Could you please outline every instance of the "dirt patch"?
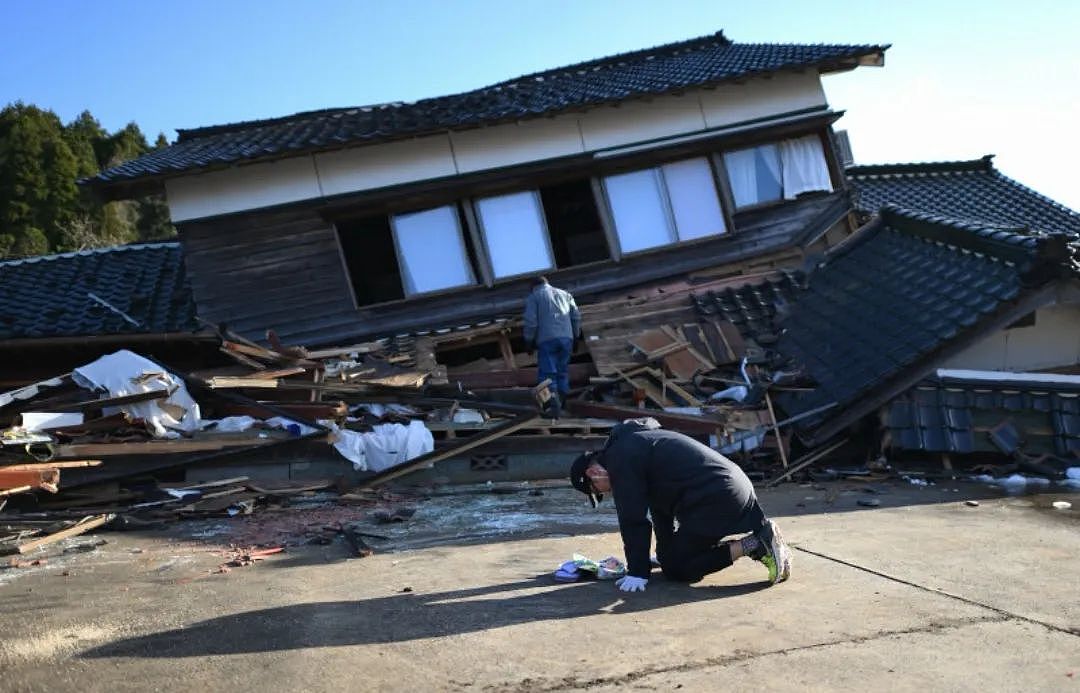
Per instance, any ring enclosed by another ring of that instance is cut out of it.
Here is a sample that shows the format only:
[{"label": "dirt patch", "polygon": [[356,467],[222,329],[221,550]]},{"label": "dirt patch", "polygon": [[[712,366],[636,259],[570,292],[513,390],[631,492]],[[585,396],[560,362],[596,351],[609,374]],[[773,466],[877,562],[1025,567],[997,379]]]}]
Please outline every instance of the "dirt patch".
[{"label": "dirt patch", "polygon": [[97,624],[87,624],[62,627],[39,635],[21,638],[6,638],[0,641],[0,662],[7,662],[11,663],[44,660],[69,654],[77,650],[96,644],[114,637],[118,632],[116,628],[110,626]]}]

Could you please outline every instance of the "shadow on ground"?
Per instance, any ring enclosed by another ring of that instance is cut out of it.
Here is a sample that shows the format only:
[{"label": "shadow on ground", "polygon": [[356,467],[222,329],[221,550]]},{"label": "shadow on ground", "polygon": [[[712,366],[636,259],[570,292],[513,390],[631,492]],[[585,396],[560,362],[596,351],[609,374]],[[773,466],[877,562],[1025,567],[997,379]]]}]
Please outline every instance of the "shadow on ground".
[{"label": "shadow on ground", "polygon": [[[622,613],[652,610],[685,603],[745,595],[769,587],[768,581],[730,586],[669,584],[665,589],[651,590],[624,601],[608,582],[589,582],[552,586],[550,576],[544,575],[517,582],[476,588],[424,594],[410,592],[363,600],[306,603],[256,610],[210,619],[182,628],[117,641],[83,652],[82,658],[128,657],[171,658],[265,652],[311,648],[400,642],[482,631],[529,622],[580,618],[603,612]],[[544,590],[521,595],[514,592],[536,589]]]}]

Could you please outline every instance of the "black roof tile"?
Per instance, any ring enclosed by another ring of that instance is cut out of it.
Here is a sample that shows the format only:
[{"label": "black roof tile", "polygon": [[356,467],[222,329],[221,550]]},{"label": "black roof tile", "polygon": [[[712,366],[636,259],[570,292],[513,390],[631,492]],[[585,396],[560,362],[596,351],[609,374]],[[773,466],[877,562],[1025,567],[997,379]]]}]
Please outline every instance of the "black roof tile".
[{"label": "black roof tile", "polygon": [[[1012,420],[1022,438],[1032,445],[1038,439],[1053,439],[1047,443],[1058,455],[1067,455],[1072,450],[1080,450],[1080,414],[1069,410],[1080,407],[1080,385],[1068,382],[1050,384],[1034,381],[991,381],[935,376],[924,381],[891,401],[884,410],[882,419],[893,448],[912,451],[969,453],[977,450],[980,440],[984,451],[992,449],[984,429],[977,432],[976,425]],[[1025,412],[1023,419],[1013,417],[1019,411]],[[1046,418],[1041,420],[1030,414],[1040,414]]]},{"label": "black roof tile", "polygon": [[174,242],[123,246],[0,262],[0,340],[73,336],[181,332],[196,329],[195,305],[185,271],[180,245]]},{"label": "black roof tile", "polygon": [[[1033,262],[1044,255],[1051,238],[1024,237],[1013,243],[1015,232],[994,232],[966,223],[950,223],[933,216],[885,207],[878,222],[866,227],[826,259],[804,279],[807,288],[796,294],[775,349],[800,364],[819,386],[811,392],[783,393],[776,399],[790,416],[834,402],[840,405],[834,412],[805,420],[807,430],[848,407],[950,341],[967,334],[975,334],[982,319],[999,308],[1001,303],[1049,280],[1049,275],[1032,280]],[[936,393],[930,405],[940,405]]]},{"label": "black roof tile", "polygon": [[[1012,226],[1029,228],[1035,231],[1064,233],[1080,237],[1080,214],[1008,178],[994,168],[991,155],[973,161],[855,166],[847,169],[846,173],[857,193],[857,207],[869,214],[888,204],[959,220],[971,222],[983,227]],[[1023,235],[987,228],[983,232],[989,237],[1008,243],[1024,245]]]},{"label": "black roof tile", "polygon": [[786,309],[799,293],[803,278],[801,273],[782,269],[778,275],[763,282],[692,294],[692,298],[695,308],[702,317],[723,319],[733,324],[743,337],[766,342],[778,333],[779,328],[776,322],[779,311]]},{"label": "black roof tile", "polygon": [[241,161],[330,149],[533,118],[644,97],[649,97],[782,71],[816,68],[823,72],[857,66],[861,58],[881,54],[889,45],[738,44],[730,41],[719,32],[702,37],[612,56],[515,78],[476,90],[409,103],[393,103],[361,107],[325,109],[285,117],[184,130],[173,145],[109,169],[86,181],[95,186],[222,166]]}]

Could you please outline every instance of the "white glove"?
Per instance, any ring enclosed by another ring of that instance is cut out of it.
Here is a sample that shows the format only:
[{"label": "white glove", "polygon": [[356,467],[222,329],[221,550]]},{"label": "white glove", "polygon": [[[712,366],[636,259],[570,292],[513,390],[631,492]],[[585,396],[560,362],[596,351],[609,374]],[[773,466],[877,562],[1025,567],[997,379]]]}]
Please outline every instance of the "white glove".
[{"label": "white glove", "polygon": [[624,576],[616,581],[615,584],[622,592],[632,592],[645,591],[649,579],[630,576]]}]

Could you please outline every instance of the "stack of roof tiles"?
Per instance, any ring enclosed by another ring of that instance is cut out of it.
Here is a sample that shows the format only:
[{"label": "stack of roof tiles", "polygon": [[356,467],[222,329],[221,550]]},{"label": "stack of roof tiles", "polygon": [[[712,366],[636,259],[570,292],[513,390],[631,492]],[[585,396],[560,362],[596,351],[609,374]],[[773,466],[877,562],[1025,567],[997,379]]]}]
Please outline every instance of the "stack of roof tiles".
[{"label": "stack of roof tiles", "polygon": [[185,271],[179,243],[155,243],[76,252],[0,262],[0,339],[45,338],[73,336],[184,332],[196,328],[195,306]]},{"label": "stack of roof tiles", "polygon": [[880,54],[889,46],[865,45],[736,44],[719,32],[708,36],[612,56],[520,77],[471,91],[413,102],[315,111],[285,117],[179,131],[176,144],[104,171],[88,181],[97,186],[230,164],[254,159],[316,151],[538,117],[637,98],[654,96],[787,70],[814,68],[824,71],[854,67],[860,58]]}]

